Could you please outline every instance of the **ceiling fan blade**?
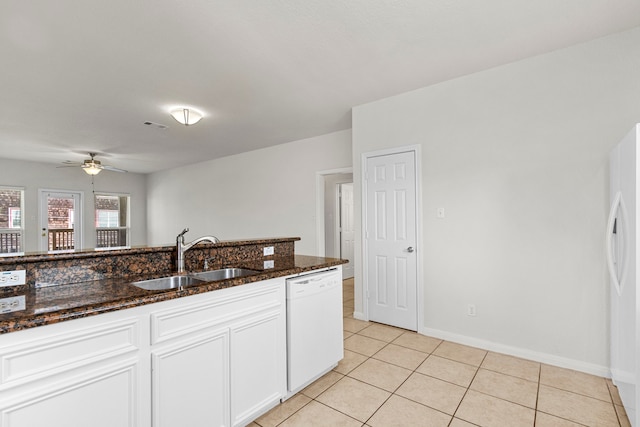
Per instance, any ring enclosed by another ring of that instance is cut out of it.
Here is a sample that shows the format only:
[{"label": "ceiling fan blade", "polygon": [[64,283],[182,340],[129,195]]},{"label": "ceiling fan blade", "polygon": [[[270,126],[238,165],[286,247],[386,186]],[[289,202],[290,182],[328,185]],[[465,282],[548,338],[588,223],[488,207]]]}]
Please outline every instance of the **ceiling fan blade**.
[{"label": "ceiling fan blade", "polygon": [[107,165],[103,165],[99,160],[95,159],[96,153],[88,153],[91,159],[87,159],[82,162],[78,162],[74,161],[66,160],[62,162],[62,166],[57,166],[58,168],[73,167],[80,167],[84,169],[89,168],[95,168],[107,170],[114,172],[125,173],[129,172],[126,170]]},{"label": "ceiling fan blade", "polygon": [[129,171],[122,169],[121,169],[106,165],[102,165],[102,167],[104,170],[108,170],[113,172],[126,173]]}]

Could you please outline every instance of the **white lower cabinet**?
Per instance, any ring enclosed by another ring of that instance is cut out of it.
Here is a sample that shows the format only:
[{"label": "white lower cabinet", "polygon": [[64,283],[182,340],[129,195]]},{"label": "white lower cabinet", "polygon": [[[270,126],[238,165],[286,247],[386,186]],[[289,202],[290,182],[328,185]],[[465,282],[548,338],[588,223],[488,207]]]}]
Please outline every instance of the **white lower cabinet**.
[{"label": "white lower cabinet", "polygon": [[9,427],[28,427],[52,425],[106,427],[139,425],[136,421],[135,384],[136,362],[127,365],[117,366],[105,369],[96,369],[88,374],[77,377],[69,381],[51,387],[31,391],[21,399],[15,399],[10,405],[3,405],[1,425]]},{"label": "white lower cabinet", "polygon": [[151,330],[153,427],[244,426],[279,402],[286,393],[286,313],[284,279],[273,279],[205,294],[209,298],[198,298],[188,303],[174,304],[151,313]]},{"label": "white lower cabinet", "polygon": [[286,338],[282,332],[284,316],[277,310],[270,310],[259,315],[250,317],[241,322],[234,324],[231,328],[230,376],[231,392],[231,412],[232,426],[243,426],[249,423],[267,409],[277,405],[282,397],[286,394],[286,362]]},{"label": "white lower cabinet", "polygon": [[0,335],[0,427],[32,427],[41,425],[49,427],[193,427],[244,426],[277,404],[286,393],[286,317],[284,277],[66,322]]},{"label": "white lower cabinet", "polygon": [[144,414],[140,411],[142,371],[139,355],[139,321],[136,317],[125,320],[109,321],[93,319],[82,323],[79,328],[66,328],[62,324],[41,327],[25,331],[8,334],[0,339],[0,427],[66,426],[75,427],[94,426],[98,427],[137,426],[143,422]]},{"label": "white lower cabinet", "polygon": [[229,379],[228,370],[229,336],[228,329],[223,329],[169,345],[161,350],[152,352],[152,405],[153,413],[152,418],[154,427],[187,426],[197,427],[229,426]]}]

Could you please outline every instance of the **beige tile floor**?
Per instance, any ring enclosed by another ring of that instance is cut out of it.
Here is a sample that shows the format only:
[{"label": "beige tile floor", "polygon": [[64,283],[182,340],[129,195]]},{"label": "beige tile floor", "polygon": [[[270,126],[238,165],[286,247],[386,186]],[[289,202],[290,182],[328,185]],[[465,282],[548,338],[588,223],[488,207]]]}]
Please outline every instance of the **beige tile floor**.
[{"label": "beige tile floor", "polygon": [[615,387],[610,380],[582,373],[436,339],[405,330],[353,318],[353,279],[344,281],[344,358],[335,369],[252,423],[251,427],[293,426],[370,427],[418,426],[467,427],[479,426],[515,427],[630,426]]}]

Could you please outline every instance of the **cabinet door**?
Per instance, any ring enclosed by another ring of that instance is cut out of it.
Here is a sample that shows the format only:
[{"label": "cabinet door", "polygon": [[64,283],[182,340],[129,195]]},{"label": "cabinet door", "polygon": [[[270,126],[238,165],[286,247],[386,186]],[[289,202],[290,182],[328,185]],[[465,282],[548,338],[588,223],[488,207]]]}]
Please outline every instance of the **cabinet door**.
[{"label": "cabinet door", "polygon": [[112,427],[116,426],[133,427],[138,425],[137,384],[138,358],[120,364],[91,370],[64,380],[41,387],[37,391],[33,388],[20,399],[6,399],[0,407],[1,418],[0,425],[4,427],[31,427],[38,426],[67,427]]},{"label": "cabinet door", "polygon": [[279,308],[259,315],[255,315],[233,325],[231,330],[231,413],[233,426],[242,426],[247,424],[256,417],[277,404],[286,392],[286,349],[284,315]]},{"label": "cabinet door", "polygon": [[178,426],[201,427],[220,427],[229,425],[229,376],[228,365],[229,339],[228,329],[224,328],[174,343],[152,351],[152,418],[154,427],[174,427]]}]

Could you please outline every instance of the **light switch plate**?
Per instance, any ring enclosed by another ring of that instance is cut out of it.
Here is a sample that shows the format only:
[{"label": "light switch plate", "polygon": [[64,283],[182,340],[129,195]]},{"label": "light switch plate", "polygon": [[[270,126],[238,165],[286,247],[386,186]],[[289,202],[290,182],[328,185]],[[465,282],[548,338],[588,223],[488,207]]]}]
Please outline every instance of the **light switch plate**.
[{"label": "light switch plate", "polygon": [[274,268],[274,260],[266,260],[265,262],[264,260],[264,264],[263,268],[266,269]]},{"label": "light switch plate", "polygon": [[264,247],[263,251],[263,255],[265,256],[274,255],[274,247],[272,246],[268,247]]}]

